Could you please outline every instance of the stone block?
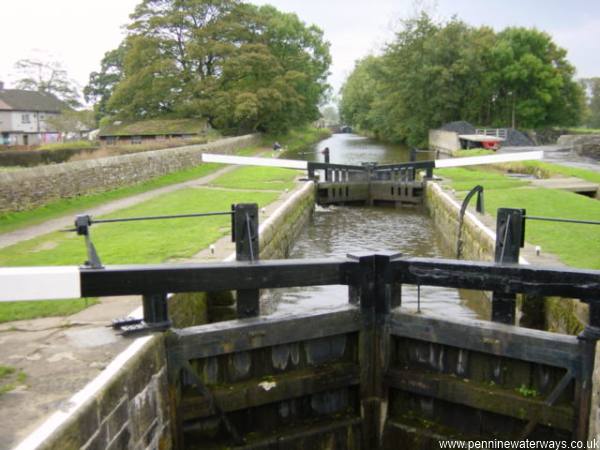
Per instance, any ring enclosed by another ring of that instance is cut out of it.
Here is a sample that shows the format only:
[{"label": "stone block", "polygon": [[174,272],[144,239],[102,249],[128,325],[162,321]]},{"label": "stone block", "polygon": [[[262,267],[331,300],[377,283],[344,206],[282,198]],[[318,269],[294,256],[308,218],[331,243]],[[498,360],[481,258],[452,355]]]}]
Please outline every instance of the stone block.
[{"label": "stone block", "polygon": [[107,432],[108,440],[112,440],[118,433],[124,425],[128,423],[129,417],[129,403],[127,398],[123,397],[121,402],[118,405],[104,420],[104,425],[106,426]]},{"label": "stone block", "polygon": [[85,445],[90,439],[99,430],[100,426],[97,401],[93,399],[84,405],[66,422],[39,447],[40,450],[54,450],[77,449]]},{"label": "stone block", "polygon": [[128,426],[124,426],[113,440],[108,443],[106,450],[128,450],[132,447],[131,442],[132,441],[131,437],[131,433]]},{"label": "stone block", "polygon": [[144,391],[151,381],[153,376],[161,370],[166,364],[166,356],[164,338],[162,335],[155,335],[144,350],[137,355],[137,357],[129,361],[123,369],[123,372],[128,374],[127,379],[127,388],[130,401],[137,396],[140,392]]},{"label": "stone block", "polygon": [[104,423],[100,428],[80,450],[105,450],[107,446],[109,441],[107,435],[107,427]]},{"label": "stone block", "polygon": [[155,422],[160,416],[158,405],[158,383],[153,381],[129,403],[129,409],[130,423],[134,441],[139,442],[151,427],[155,426]]},{"label": "stone block", "polygon": [[99,407],[99,415],[101,420],[103,420],[111,414],[111,413],[123,399],[127,397],[127,380],[130,375],[124,371],[120,371],[102,391],[98,393],[97,400]]}]

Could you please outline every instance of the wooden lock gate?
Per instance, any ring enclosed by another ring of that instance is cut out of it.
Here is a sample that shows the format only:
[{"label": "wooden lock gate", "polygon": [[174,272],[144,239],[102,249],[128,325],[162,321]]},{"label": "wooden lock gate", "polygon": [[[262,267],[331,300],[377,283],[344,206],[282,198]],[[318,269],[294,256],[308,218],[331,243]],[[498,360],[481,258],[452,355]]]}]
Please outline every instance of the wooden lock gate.
[{"label": "wooden lock gate", "polygon": [[[588,270],[558,270],[519,265],[405,257],[385,252],[329,259],[256,261],[175,266],[125,266],[81,270],[82,284],[85,296],[124,295],[157,292],[186,292],[232,290],[250,292],[262,289],[341,284],[349,286],[349,303],[333,311],[263,316],[257,310],[254,317],[169,331],[167,339],[175,448],[313,449],[417,449],[438,448],[439,439],[529,439],[556,440],[586,439],[591,397],[591,378],[595,345],[599,330],[600,272]],[[578,298],[590,305],[590,324],[579,337],[517,327],[500,323],[429,316],[403,310],[401,290],[403,284],[484,290],[507,295],[518,294]]]}]

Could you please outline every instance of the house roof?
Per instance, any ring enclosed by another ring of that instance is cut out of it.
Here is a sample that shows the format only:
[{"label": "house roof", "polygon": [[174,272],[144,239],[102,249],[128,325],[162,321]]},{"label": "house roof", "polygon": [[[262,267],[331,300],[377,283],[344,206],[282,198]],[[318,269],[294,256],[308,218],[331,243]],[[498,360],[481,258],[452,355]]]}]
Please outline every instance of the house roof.
[{"label": "house roof", "polygon": [[69,107],[66,104],[51,94],[47,94],[35,91],[30,91],[14,89],[0,89],[0,109],[8,110],[27,111],[59,112]]},{"label": "house roof", "polygon": [[206,123],[205,119],[155,119],[131,123],[119,123],[106,126],[101,128],[99,135],[100,137],[115,136],[138,136],[173,135],[185,135],[200,134],[205,131]]}]

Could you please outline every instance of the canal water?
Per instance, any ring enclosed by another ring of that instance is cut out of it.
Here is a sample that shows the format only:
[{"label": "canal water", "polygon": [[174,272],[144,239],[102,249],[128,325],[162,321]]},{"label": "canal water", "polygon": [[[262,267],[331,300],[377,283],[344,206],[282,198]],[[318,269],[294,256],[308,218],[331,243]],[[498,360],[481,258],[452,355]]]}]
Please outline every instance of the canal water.
[{"label": "canal water", "polygon": [[[351,207],[331,207],[327,208],[317,207],[312,221],[302,232],[290,254],[290,258],[343,257],[354,252],[389,250],[408,256],[431,257],[443,257],[442,248],[437,239],[433,223],[423,208]],[[322,162],[323,156],[319,151],[329,146],[331,163],[358,164],[365,162],[391,163],[409,161],[409,152],[406,147],[389,145],[351,134],[335,134],[330,138],[319,143],[309,150],[285,153],[284,158],[303,159]],[[346,304],[348,300],[348,288],[344,286],[324,286],[270,291],[263,308],[266,314],[288,314],[300,311],[332,310]],[[454,317],[475,318],[477,314],[467,307],[456,290],[424,286],[420,288],[420,296],[414,286],[402,286],[402,308],[419,309],[425,313],[449,315]],[[420,155],[420,159],[426,159],[427,155]]]}]

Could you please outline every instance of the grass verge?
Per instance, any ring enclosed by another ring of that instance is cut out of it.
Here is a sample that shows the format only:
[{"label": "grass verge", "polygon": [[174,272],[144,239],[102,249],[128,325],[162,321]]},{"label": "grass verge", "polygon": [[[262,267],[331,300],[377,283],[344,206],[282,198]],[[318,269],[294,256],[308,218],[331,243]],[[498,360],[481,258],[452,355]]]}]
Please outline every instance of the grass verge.
[{"label": "grass verge", "polygon": [[[600,221],[600,201],[566,191],[527,187],[527,182],[508,178],[496,172],[497,168],[488,169],[476,168],[454,168],[437,171],[438,174],[451,180],[449,185],[458,192],[459,197],[477,184],[484,185],[486,211],[495,216],[498,208],[525,208],[528,215]],[[530,221],[526,225],[526,239],[529,243],[542,246],[543,251],[555,254],[567,265],[581,268],[600,269],[600,227],[591,225]],[[551,169],[569,172],[571,168],[555,165]]]},{"label": "grass verge", "polygon": [[327,138],[333,133],[328,129],[306,126],[292,130],[284,134],[273,134],[265,135],[263,139],[263,145],[271,148],[274,142],[278,142],[283,146],[284,150],[296,151]]},{"label": "grass verge", "polygon": [[78,140],[76,141],[72,141],[51,143],[42,145],[36,148],[36,150],[47,150],[51,151],[58,150],[84,149],[99,148],[99,143],[88,140]]},{"label": "grass verge", "polygon": [[0,365],[0,396],[5,393],[10,391],[14,389],[19,385],[23,385],[25,383],[27,376],[23,371],[17,371],[14,367],[8,366]]},{"label": "grass verge", "polygon": [[580,178],[591,182],[600,183],[600,172],[550,163],[542,161],[522,161],[524,162],[507,163],[499,165],[506,170],[514,172],[532,174],[540,178],[548,178],[556,176],[564,176]]},{"label": "grass verge", "polygon": [[0,214],[0,233],[10,232],[22,227],[34,225],[54,218],[75,213],[79,211],[94,207],[107,202],[120,199],[169,185],[187,181],[207,175],[217,170],[223,165],[209,163],[200,165],[195,167],[156,178],[136,185],[94,194],[58,200],[41,207],[32,210]]},{"label": "grass verge", "polygon": [[454,157],[464,157],[485,156],[495,154],[494,150],[489,150],[481,148],[476,148],[478,149],[462,150],[456,150],[453,154]]},{"label": "grass verge", "polygon": [[[92,227],[91,232],[92,238],[104,264],[133,264],[158,263],[166,260],[187,258],[224,235],[230,232],[230,216],[215,216],[200,218],[166,220],[126,223],[98,224]],[[236,192],[213,190],[202,188],[189,188],[166,194],[135,206],[121,210],[103,217],[107,218],[229,211],[232,203],[257,203],[262,207],[278,198],[278,193],[256,192]],[[86,258],[84,240],[73,233],[53,232],[0,250],[0,266],[80,265]]]},{"label": "grass verge", "polygon": [[467,191],[471,189],[476,185],[482,185],[485,191],[493,189],[504,189],[520,187],[529,184],[526,181],[510,178],[501,173],[488,170],[480,170],[469,168],[448,168],[435,171],[436,175],[451,179],[451,187],[457,191]]},{"label": "grass verge", "polygon": [[59,300],[37,301],[9,302],[0,302],[0,323],[35,318],[62,316],[66,316],[74,314],[88,307],[98,303],[97,299],[91,298],[84,298],[82,299],[71,299]]},{"label": "grass verge", "polygon": [[[528,215],[586,220],[600,221],[600,201],[580,195],[564,191],[539,188],[535,189],[524,188],[518,189],[492,190],[485,192],[485,201],[487,210],[494,215],[498,208],[525,208]],[[566,264],[573,267],[596,269],[600,269],[600,226],[579,224],[559,223],[528,220],[526,224],[526,240],[533,244],[541,246],[543,251],[555,254]]]},{"label": "grass verge", "polygon": [[291,189],[294,184],[294,179],[298,176],[299,172],[294,170],[271,167],[242,167],[234,171],[224,174],[213,181],[211,185],[220,187],[231,188],[257,190],[278,190]]}]

